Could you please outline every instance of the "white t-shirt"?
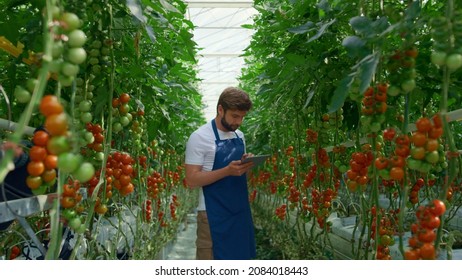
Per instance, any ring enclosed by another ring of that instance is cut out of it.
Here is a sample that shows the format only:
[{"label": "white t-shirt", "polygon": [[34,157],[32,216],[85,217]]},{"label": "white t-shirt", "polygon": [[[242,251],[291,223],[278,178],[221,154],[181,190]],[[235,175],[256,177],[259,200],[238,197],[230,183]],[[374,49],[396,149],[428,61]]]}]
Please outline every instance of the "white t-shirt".
[{"label": "white t-shirt", "polygon": [[[215,157],[216,144],[215,142],[216,138],[210,121],[200,127],[194,132],[190,136],[186,146],[185,164],[198,165],[202,166],[202,171],[212,171]],[[228,132],[222,131],[217,128],[218,133],[221,140],[236,138],[235,131],[241,139],[245,142],[244,135],[241,130],[232,131]],[[199,204],[196,210],[200,211],[205,210],[205,202],[202,189],[200,187]]]}]

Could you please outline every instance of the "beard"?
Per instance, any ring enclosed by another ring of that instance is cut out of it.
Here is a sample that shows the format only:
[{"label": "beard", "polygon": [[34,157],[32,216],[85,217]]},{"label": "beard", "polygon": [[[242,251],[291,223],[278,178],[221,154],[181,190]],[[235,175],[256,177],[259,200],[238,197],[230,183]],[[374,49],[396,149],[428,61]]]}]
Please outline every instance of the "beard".
[{"label": "beard", "polygon": [[234,131],[238,129],[239,127],[239,125],[232,125],[227,122],[223,116],[221,119],[221,123],[225,129],[227,129],[229,131]]}]

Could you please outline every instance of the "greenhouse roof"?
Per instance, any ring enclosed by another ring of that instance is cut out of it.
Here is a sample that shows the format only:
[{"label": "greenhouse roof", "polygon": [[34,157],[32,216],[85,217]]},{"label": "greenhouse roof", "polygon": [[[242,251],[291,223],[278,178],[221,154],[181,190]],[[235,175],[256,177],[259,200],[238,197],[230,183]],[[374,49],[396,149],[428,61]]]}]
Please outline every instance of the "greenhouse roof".
[{"label": "greenhouse roof", "polygon": [[243,24],[252,24],[252,18],[256,11],[253,7],[253,1],[219,0],[210,1],[188,0],[184,0],[188,5],[187,18],[191,20],[196,27],[194,31],[194,40],[198,45],[199,49],[198,65],[199,77],[202,81],[200,84],[199,89],[203,96],[203,101],[205,104],[204,115],[207,120],[214,118],[216,113],[216,104],[218,97],[224,88],[238,85],[237,77],[240,75],[245,60],[240,56],[248,45],[250,41],[253,31],[242,27]]}]

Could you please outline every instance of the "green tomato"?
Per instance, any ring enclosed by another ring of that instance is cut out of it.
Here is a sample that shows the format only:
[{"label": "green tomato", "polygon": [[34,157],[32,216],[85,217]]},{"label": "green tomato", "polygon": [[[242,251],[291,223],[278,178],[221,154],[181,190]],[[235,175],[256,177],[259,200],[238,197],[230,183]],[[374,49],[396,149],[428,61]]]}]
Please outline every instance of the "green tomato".
[{"label": "green tomato", "polygon": [[91,100],[82,100],[79,104],[79,110],[82,112],[89,112],[91,109],[92,104]]},{"label": "green tomato", "polygon": [[376,115],[376,121],[380,123],[381,124],[385,122],[386,120],[386,114],[382,113],[383,114]]},{"label": "green tomato", "polygon": [[95,160],[99,162],[102,162],[104,159],[104,153],[102,152],[97,152],[95,155]]},{"label": "green tomato", "polygon": [[[58,6],[52,5],[49,9],[51,13],[53,20],[57,20],[59,17],[61,13],[61,9]],[[35,1],[31,3],[37,2],[38,1]],[[43,8],[46,9],[46,8],[47,7]]]},{"label": "green tomato", "polygon": [[84,123],[86,124],[87,123],[91,122],[93,118],[93,116],[91,112],[82,112],[81,117],[80,115],[80,120]]},{"label": "green tomato", "polygon": [[64,46],[62,42],[63,41],[54,41],[52,45],[52,57],[55,59],[59,58],[63,53],[64,51]]},{"label": "green tomato", "polygon": [[101,48],[102,46],[102,42],[100,40],[96,40],[92,42],[91,47],[97,49]]},{"label": "green tomato", "polygon": [[86,61],[87,55],[86,51],[82,48],[69,48],[67,52],[67,59],[71,62],[75,64],[80,64]]},{"label": "green tomato", "polygon": [[64,136],[54,136],[48,141],[47,146],[47,150],[51,153],[57,155],[70,150],[70,145],[66,137]]},{"label": "green tomato", "polygon": [[119,120],[123,127],[127,126],[130,122],[129,118],[126,116],[121,116]]},{"label": "green tomato", "polygon": [[113,131],[116,133],[120,132],[123,128],[121,123],[119,122],[114,122],[113,125]]},{"label": "green tomato", "polygon": [[38,80],[33,78],[31,78],[27,80],[26,85],[27,90],[32,93],[37,85],[38,84]]},{"label": "green tomato", "polygon": [[87,39],[86,35],[82,30],[78,29],[74,30],[68,34],[68,43],[69,47],[74,48],[76,48],[83,47]]},{"label": "green tomato", "polygon": [[95,65],[99,64],[99,59],[95,57],[91,57],[88,61],[89,64],[91,65]]},{"label": "green tomato", "polygon": [[81,234],[85,233],[86,229],[86,228],[85,224],[82,223],[78,229],[74,229],[74,230],[77,234]]},{"label": "green tomato", "polygon": [[62,212],[63,217],[67,220],[69,221],[73,219],[77,214],[75,210],[73,209],[64,209]]},{"label": "green tomato", "polygon": [[436,65],[439,66],[444,66],[446,62],[446,58],[447,56],[446,52],[438,51],[433,51],[431,55],[431,62]]},{"label": "green tomato", "polygon": [[424,161],[421,161],[421,165],[419,170],[417,170],[423,173],[427,173],[431,171],[432,165],[431,164]]},{"label": "green tomato", "polygon": [[42,195],[46,193],[48,189],[48,186],[46,184],[42,184],[41,186],[36,189],[31,190],[33,194],[37,196],[38,195]]},{"label": "green tomato", "polygon": [[129,120],[131,122],[133,119],[133,115],[131,113],[127,113],[126,116]]},{"label": "green tomato", "polygon": [[66,87],[71,86],[73,81],[74,81],[74,76],[67,76],[69,75],[61,74],[63,75],[59,75],[58,79],[62,86]]},{"label": "green tomato", "polygon": [[101,66],[99,65],[93,65],[92,68],[92,73],[97,75],[100,74],[101,70]]},{"label": "green tomato", "polygon": [[81,78],[76,78],[76,86],[81,87],[84,85],[84,80]]},{"label": "green tomato", "polygon": [[380,122],[372,122],[370,126],[370,131],[376,133],[380,131],[381,130],[381,126]]},{"label": "green tomato", "polygon": [[385,180],[389,180],[390,178],[390,171],[387,169],[382,169],[378,171],[378,175],[384,179]]},{"label": "green tomato", "polygon": [[366,127],[370,126],[370,125],[372,122],[372,118],[369,116],[362,115],[360,118],[360,123],[361,121],[362,126]]},{"label": "green tomato", "polygon": [[27,103],[30,101],[31,97],[31,93],[26,89],[21,86],[16,86],[14,93],[15,99],[20,103]]},{"label": "green tomato", "polygon": [[339,171],[342,173],[348,172],[346,171],[349,169],[348,166],[343,164],[344,165],[340,165],[339,167]]},{"label": "green tomato", "polygon": [[68,32],[72,31],[80,27],[80,21],[79,17],[75,14],[73,13],[67,12],[62,15],[61,19],[63,27],[64,30]]},{"label": "green tomato", "polygon": [[100,52],[99,49],[97,49],[93,48],[92,50],[91,48],[89,55],[92,57],[98,57],[100,56]]},{"label": "green tomato", "polygon": [[63,62],[61,66],[61,71],[64,75],[72,77],[74,77],[78,74],[80,69],[78,65],[68,62]]},{"label": "green tomato", "polygon": [[110,53],[110,49],[107,47],[102,47],[101,50],[101,54],[104,56],[108,56]]},{"label": "green tomato", "polygon": [[78,229],[79,229],[82,224],[80,219],[79,217],[75,217],[70,220],[69,221],[68,223],[70,228],[74,230],[74,231]]},{"label": "green tomato", "polygon": [[407,161],[407,166],[412,170],[420,170],[422,161],[411,158],[408,158]]},{"label": "green tomato", "polygon": [[446,59],[446,65],[450,71],[455,71],[462,66],[462,55],[457,53],[453,53],[455,54],[450,54]]},{"label": "green tomato", "polygon": [[395,96],[399,95],[401,91],[399,87],[393,85],[389,87],[387,93],[390,96]]},{"label": "green tomato", "polygon": [[61,153],[58,157],[58,166],[60,170],[64,172],[71,173],[77,170],[77,169],[82,162],[83,158],[82,155],[69,152],[63,152],[65,153]]},{"label": "green tomato", "polygon": [[95,139],[94,140],[94,136],[92,132],[88,131],[86,131],[84,135],[84,138],[87,144],[93,143]]},{"label": "green tomato", "polygon": [[58,73],[60,72],[63,61],[62,59],[55,59],[49,63],[49,66],[50,72],[54,73]]},{"label": "green tomato", "polygon": [[93,177],[95,173],[95,169],[93,165],[91,163],[87,162],[83,162],[73,174],[74,178],[78,180],[79,182],[84,183],[88,181]]},{"label": "green tomato", "polygon": [[411,92],[416,86],[415,80],[413,79],[409,79],[404,81],[403,81],[401,85],[402,90],[406,93]]},{"label": "green tomato", "polygon": [[433,164],[437,163],[438,162],[440,157],[439,156],[438,152],[437,151],[433,151],[431,152],[427,152],[425,156],[425,160],[430,163]]}]

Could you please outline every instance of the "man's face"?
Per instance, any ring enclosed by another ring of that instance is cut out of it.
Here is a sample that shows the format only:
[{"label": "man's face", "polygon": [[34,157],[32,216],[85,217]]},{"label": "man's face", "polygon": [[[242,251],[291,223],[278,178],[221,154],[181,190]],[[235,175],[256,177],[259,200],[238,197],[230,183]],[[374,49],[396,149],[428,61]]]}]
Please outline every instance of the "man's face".
[{"label": "man's face", "polygon": [[221,123],[224,128],[228,131],[233,131],[237,130],[242,123],[244,118],[245,117],[247,113],[246,111],[234,110],[226,110],[221,109],[220,111]]}]

